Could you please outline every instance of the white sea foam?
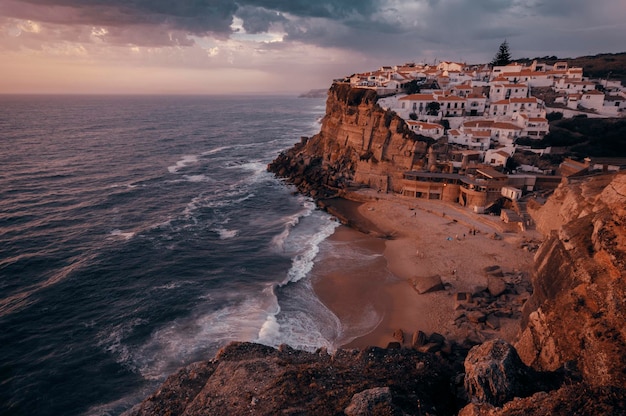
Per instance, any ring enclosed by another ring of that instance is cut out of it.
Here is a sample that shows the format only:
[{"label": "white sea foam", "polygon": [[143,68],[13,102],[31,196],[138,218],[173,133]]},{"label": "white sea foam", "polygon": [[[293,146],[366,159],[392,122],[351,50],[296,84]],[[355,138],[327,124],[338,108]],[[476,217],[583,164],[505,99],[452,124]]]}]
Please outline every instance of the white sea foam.
[{"label": "white sea foam", "polygon": [[150,289],[155,290],[170,290],[175,289],[184,285],[192,283],[192,282],[182,280],[184,281],[176,281],[168,283],[163,285],[151,287],[153,288]]},{"label": "white sea foam", "polygon": [[299,222],[301,218],[310,216],[315,208],[315,204],[310,200],[304,200],[304,198],[301,202],[304,208],[295,214],[287,216],[283,219],[284,223],[284,227],[283,231],[279,234],[273,237],[271,241],[271,246],[279,252],[285,252],[285,243],[289,236],[291,231]]},{"label": "white sea foam", "polygon": [[224,240],[236,237],[239,233],[239,231],[237,230],[231,230],[223,228],[216,228],[214,231],[218,233],[220,237],[220,239]]},{"label": "white sea foam", "polygon": [[98,341],[97,345],[103,348],[107,352],[114,356],[116,362],[123,365],[132,370],[136,370],[137,368],[134,362],[132,350],[123,342],[124,338],[128,336],[134,327],[146,323],[145,319],[136,318],[103,330],[97,336]]},{"label": "white sea foam", "polygon": [[229,305],[214,311],[204,312],[199,310],[195,312],[189,318],[181,318],[154,332],[145,344],[132,351],[119,343],[111,343],[115,346],[113,352],[122,355],[124,360],[131,360],[133,365],[146,380],[161,380],[179,367],[182,363],[195,361],[212,355],[221,347],[232,341],[251,341],[255,339],[259,330],[263,325],[269,313],[273,313],[277,308],[276,298],[271,291],[264,290],[239,300],[234,299]]},{"label": "white sea foam", "polygon": [[118,229],[117,229],[110,231],[110,235],[117,237],[120,237],[126,240],[128,240],[134,237],[136,233],[134,232],[124,232]]},{"label": "white sea foam", "polygon": [[218,153],[224,150],[232,148],[232,146],[222,146],[215,148],[204,152],[203,151],[202,156],[206,156]]},{"label": "white sea foam", "polygon": [[326,306],[322,304],[316,296],[309,281],[287,288],[274,288],[281,291],[281,299],[284,304],[280,306],[276,305],[276,309],[269,313],[259,332],[255,342],[271,346],[277,346],[281,344],[286,344],[304,350],[312,351],[321,347],[325,347],[332,351],[339,344],[335,342],[341,334],[341,321]]},{"label": "white sea foam", "polygon": [[170,166],[167,168],[169,172],[173,174],[178,173],[179,170],[185,167],[189,166],[198,162],[198,156],[196,155],[186,155],[181,158],[181,159],[177,161],[175,165]]},{"label": "white sea foam", "polygon": [[292,232],[289,237],[292,239],[292,244],[296,247],[300,248],[292,259],[292,264],[289,270],[286,278],[282,283],[283,285],[292,282],[296,282],[305,277],[312,269],[314,264],[314,260],[319,251],[319,244],[332,234],[339,224],[324,216],[325,221],[315,234],[311,235],[304,234],[295,236]]},{"label": "white sea foam", "polygon": [[183,178],[189,182],[214,182],[214,180],[207,176],[202,174],[198,174],[200,175],[184,175]]}]

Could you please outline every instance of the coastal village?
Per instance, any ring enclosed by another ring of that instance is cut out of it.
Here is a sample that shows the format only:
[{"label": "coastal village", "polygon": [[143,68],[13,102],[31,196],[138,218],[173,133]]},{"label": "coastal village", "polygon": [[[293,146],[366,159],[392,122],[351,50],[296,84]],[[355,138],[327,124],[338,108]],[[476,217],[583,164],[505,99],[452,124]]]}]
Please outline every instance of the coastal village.
[{"label": "coastal village", "polygon": [[626,166],[626,159],[588,158],[581,162],[566,157],[556,170],[524,163],[510,163],[516,152],[533,153],[538,156],[547,155],[554,151],[550,147],[535,149],[532,144],[541,140],[549,133],[549,120],[564,118],[616,118],[626,116],[626,88],[619,82],[608,79],[590,79],[584,76],[582,68],[569,66],[567,62],[543,63],[536,60],[530,64],[512,63],[505,65],[467,65],[463,63],[443,61],[433,65],[410,63],[394,66],[385,66],[371,72],[357,73],[336,82],[348,84],[352,87],[374,90],[379,97],[377,104],[401,117],[413,132],[436,141],[429,149],[428,162],[424,170],[405,172],[401,194],[410,197],[442,200],[467,207],[480,214],[495,208],[505,222],[516,223],[523,229],[529,223],[520,198],[529,193],[554,190],[563,177],[584,175],[594,171],[618,171]]}]

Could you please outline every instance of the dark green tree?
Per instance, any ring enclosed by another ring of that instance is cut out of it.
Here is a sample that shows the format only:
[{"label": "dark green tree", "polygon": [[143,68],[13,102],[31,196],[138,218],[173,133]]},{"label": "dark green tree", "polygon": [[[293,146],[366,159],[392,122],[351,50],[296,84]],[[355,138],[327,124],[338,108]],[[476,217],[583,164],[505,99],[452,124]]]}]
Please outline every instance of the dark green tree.
[{"label": "dark green tree", "polygon": [[426,105],[426,109],[427,115],[437,115],[440,109],[440,104],[437,102],[436,102],[432,101],[434,102],[430,102]]},{"label": "dark green tree", "polygon": [[507,65],[512,62],[508,44],[506,40],[500,45],[497,53],[491,62],[492,66],[503,66]]},{"label": "dark green tree", "polygon": [[420,92],[420,87],[418,84],[417,80],[413,80],[405,84],[406,92],[408,94],[415,94]]}]

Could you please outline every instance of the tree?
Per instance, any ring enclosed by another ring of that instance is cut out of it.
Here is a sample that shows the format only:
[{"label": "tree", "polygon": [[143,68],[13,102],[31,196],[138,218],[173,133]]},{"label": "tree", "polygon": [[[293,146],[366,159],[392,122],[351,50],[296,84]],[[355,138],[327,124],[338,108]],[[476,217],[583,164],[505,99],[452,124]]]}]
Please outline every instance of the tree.
[{"label": "tree", "polygon": [[413,80],[405,84],[406,92],[408,94],[415,94],[420,92],[420,87],[418,84],[417,80]]},{"label": "tree", "polygon": [[432,101],[434,102],[430,102],[426,105],[426,109],[427,115],[437,115],[440,109],[440,104],[437,102],[436,102]]},{"label": "tree", "polygon": [[493,67],[494,66],[503,66],[507,65],[512,62],[508,44],[506,39],[500,46],[498,51],[491,63]]}]

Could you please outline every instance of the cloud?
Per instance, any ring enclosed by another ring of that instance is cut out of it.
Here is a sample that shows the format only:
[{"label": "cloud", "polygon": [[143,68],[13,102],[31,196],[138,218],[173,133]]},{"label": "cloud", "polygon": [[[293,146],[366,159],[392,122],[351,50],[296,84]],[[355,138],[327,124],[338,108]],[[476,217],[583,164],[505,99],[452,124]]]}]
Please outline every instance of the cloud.
[{"label": "cloud", "polygon": [[25,59],[36,56],[38,65],[47,58],[73,60],[80,69],[90,65],[127,67],[176,68],[211,71],[225,71],[231,69],[241,75],[252,69],[263,69],[265,80],[275,76],[277,84],[309,78],[324,86],[333,78],[386,65],[414,61],[431,62],[437,58],[477,63],[490,61],[502,41],[507,40],[514,58],[554,55],[562,57],[608,52],[624,52],[622,39],[626,38],[626,3],[613,0],[427,0],[0,0],[0,51],[5,59]]}]

